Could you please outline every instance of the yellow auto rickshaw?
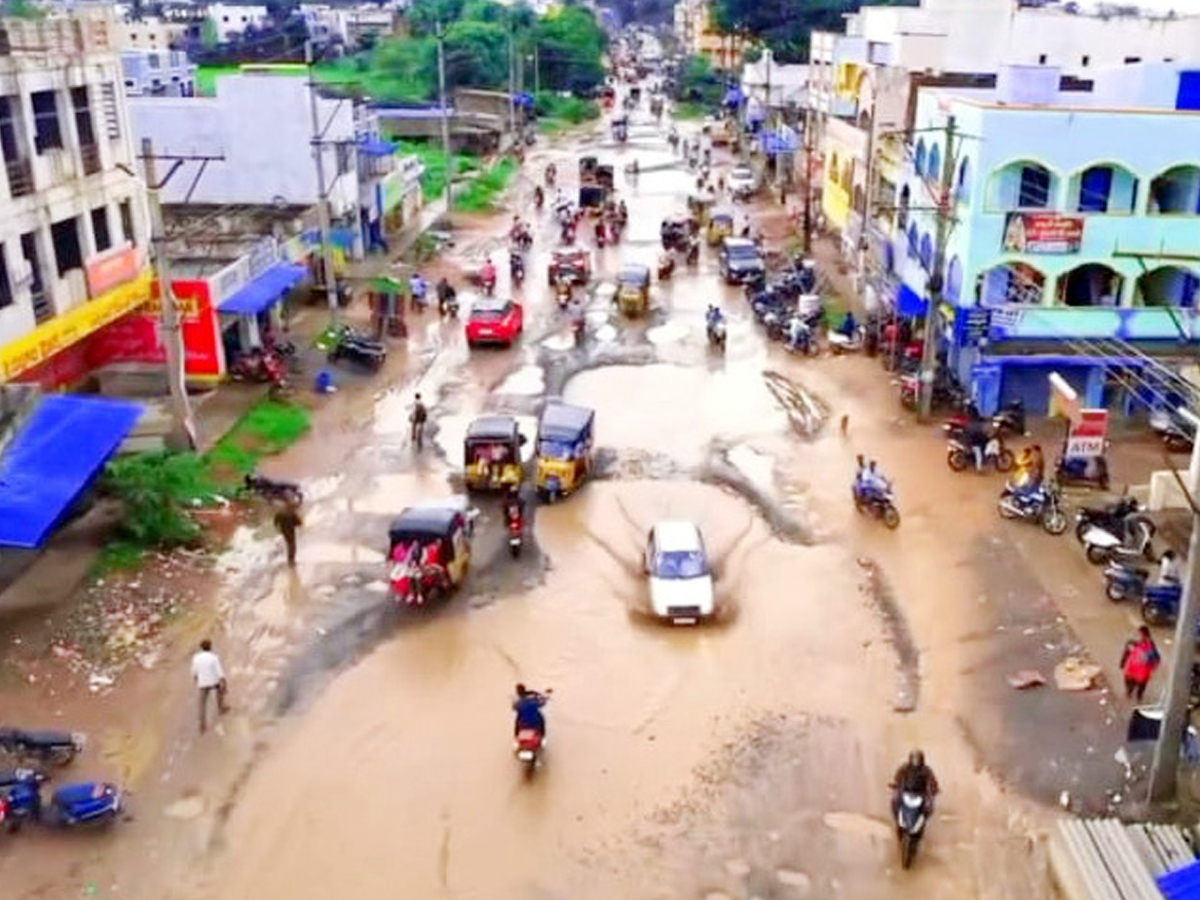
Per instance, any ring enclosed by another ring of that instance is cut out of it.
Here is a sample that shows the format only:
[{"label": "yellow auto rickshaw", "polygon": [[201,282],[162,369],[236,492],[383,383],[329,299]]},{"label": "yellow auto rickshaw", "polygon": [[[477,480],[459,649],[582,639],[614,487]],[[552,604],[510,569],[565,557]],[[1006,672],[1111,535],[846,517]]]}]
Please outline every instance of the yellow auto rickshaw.
[{"label": "yellow auto rickshaw", "polygon": [[688,209],[701,225],[706,225],[711,214],[716,198],[711,192],[697,192],[689,195],[687,202]]},{"label": "yellow auto rickshaw", "polygon": [[540,418],[535,448],[537,455],[536,488],[539,494],[551,502],[578,488],[590,469],[594,435],[593,431],[594,411],[588,408],[566,404],[559,401],[548,401]]},{"label": "yellow auto rickshaw", "polygon": [[476,418],[468,428],[464,442],[464,459],[466,487],[470,490],[502,490],[521,483],[523,474],[521,448],[526,442],[526,438],[520,434],[516,420],[512,416],[492,415]]},{"label": "yellow auto rickshaw", "polygon": [[706,230],[706,239],[709,246],[718,246],[724,238],[732,236],[734,229],[734,218],[731,213],[724,211],[715,211],[709,217]]},{"label": "yellow auto rickshaw", "polygon": [[463,583],[468,572],[471,556],[471,543],[477,511],[470,508],[465,499],[460,497],[424,503],[406,509],[389,525],[389,578],[393,595],[399,603],[409,606],[419,606],[445,596]]},{"label": "yellow auto rickshaw", "polygon": [[649,267],[641,264],[626,264],[621,269],[618,275],[617,300],[620,311],[628,316],[638,316],[648,311],[649,305],[650,280],[651,276]]}]

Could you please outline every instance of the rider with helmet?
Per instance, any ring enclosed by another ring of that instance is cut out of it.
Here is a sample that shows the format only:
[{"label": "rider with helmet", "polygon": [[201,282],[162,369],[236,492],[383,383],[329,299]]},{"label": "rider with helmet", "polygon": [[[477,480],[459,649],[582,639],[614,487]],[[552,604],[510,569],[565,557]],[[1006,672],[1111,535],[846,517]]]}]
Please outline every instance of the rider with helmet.
[{"label": "rider with helmet", "polygon": [[514,737],[522,730],[529,729],[535,730],[544,741],[546,734],[546,724],[542,709],[548,700],[548,696],[539,692],[529,689],[523,683],[517,683],[516,688],[516,698],[512,704],[515,714]]},{"label": "rider with helmet", "polygon": [[892,799],[892,811],[894,819],[897,814],[902,795],[906,793],[923,797],[925,801],[925,815],[931,814],[933,806],[933,799],[940,789],[932,769],[926,764],[923,752],[918,749],[911,751],[906,761],[897,770],[890,785],[894,791]]}]

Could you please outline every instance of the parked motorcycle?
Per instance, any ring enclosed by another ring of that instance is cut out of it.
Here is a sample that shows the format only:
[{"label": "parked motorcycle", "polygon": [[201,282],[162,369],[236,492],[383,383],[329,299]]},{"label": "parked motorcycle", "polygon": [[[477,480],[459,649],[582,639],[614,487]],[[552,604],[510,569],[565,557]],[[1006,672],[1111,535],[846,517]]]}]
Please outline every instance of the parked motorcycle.
[{"label": "parked motorcycle", "polygon": [[[973,448],[963,435],[954,433],[953,426],[948,424],[943,427],[948,436],[947,464],[955,472],[964,471],[968,466],[976,467],[976,459]],[[989,439],[982,450],[982,464],[979,468],[980,472],[991,464],[997,472],[1009,472],[1016,462],[1013,453],[1007,448],[997,431]]]},{"label": "parked motorcycle", "polygon": [[100,782],[82,782],[65,785],[54,792],[48,805],[42,800],[41,785],[48,777],[40,771],[29,769],[18,769],[12,772],[0,773],[0,790],[6,801],[6,827],[15,833],[26,821],[36,821],[50,825],[71,826],[108,823],[121,811],[122,792],[115,784]]},{"label": "parked motorcycle", "polygon": [[244,484],[246,490],[257,494],[268,500],[300,504],[303,500],[303,495],[300,487],[292,482],[275,479],[252,473],[245,475]]},{"label": "parked motorcycle", "polygon": [[1174,410],[1166,409],[1160,409],[1152,412],[1149,418],[1149,425],[1162,439],[1168,452],[1177,453],[1191,453],[1195,438],[1195,429],[1188,420]]},{"label": "parked motorcycle", "polygon": [[1114,502],[1100,507],[1084,507],[1077,512],[1075,534],[1080,543],[1084,543],[1084,535],[1094,527],[1102,528],[1122,540],[1137,538],[1137,543],[1148,542],[1155,535],[1156,527],[1153,521],[1143,513],[1139,512],[1138,500],[1128,497],[1123,497]]},{"label": "parked motorcycle", "polygon": [[1099,526],[1093,526],[1084,533],[1083,540],[1087,558],[1094,565],[1102,565],[1111,561],[1132,562],[1141,558],[1154,559],[1154,554],[1151,537],[1144,529],[1138,529],[1119,535]]},{"label": "parked motorcycle", "polygon": [[[343,360],[357,364],[373,372],[379,370],[387,360],[387,347],[381,342],[354,330],[347,326],[341,326],[333,336],[332,344],[327,353],[327,359],[331,364]],[[446,306],[452,303],[457,307],[457,300],[449,299]]]},{"label": "parked motorcycle", "polygon": [[1118,602],[1128,599],[1142,602],[1148,597],[1153,599],[1155,603],[1168,605],[1173,604],[1177,606],[1181,595],[1182,585],[1175,581],[1149,583],[1150,572],[1146,569],[1119,562],[1110,562],[1104,571],[1106,587],[1106,595],[1112,602]]},{"label": "parked motorcycle", "polygon": [[1063,484],[1097,487],[1101,490],[1109,490],[1109,475],[1105,456],[1083,457],[1057,458],[1055,469],[1057,479]]},{"label": "parked motorcycle", "polygon": [[865,490],[856,482],[852,487],[852,494],[856,509],[861,514],[869,513],[882,520],[889,529],[896,529],[900,523],[900,515],[895,504],[894,492],[890,486],[884,491],[872,489]]},{"label": "parked motorcycle", "polygon": [[57,730],[30,730],[2,727],[0,731],[0,749],[22,761],[36,760],[44,764],[67,765],[83,749],[86,739],[82,733]]},{"label": "parked motorcycle", "polygon": [[[990,426],[1000,435],[1011,434],[1015,436],[1024,436],[1026,429],[1026,419],[1023,401],[1018,399],[1011,402],[990,418]],[[945,424],[959,431],[965,430],[970,421],[970,415],[964,413],[948,418]]]},{"label": "parked motorcycle", "polygon": [[1044,484],[1035,490],[1026,492],[1019,491],[1010,483],[1003,491],[998,501],[999,514],[1005,519],[1022,519],[1026,521],[1039,522],[1047,533],[1054,535],[1060,535],[1067,529],[1068,521],[1062,507],[1061,491],[1057,483],[1052,481]]},{"label": "parked motorcycle", "polygon": [[274,353],[260,348],[255,348],[237,356],[230,369],[230,373],[234,380],[279,385],[286,383],[286,368],[280,357]]},{"label": "parked motorcycle", "polygon": [[908,869],[912,865],[927,822],[927,799],[919,794],[903,791],[896,806],[896,830],[899,843],[902,869]]}]

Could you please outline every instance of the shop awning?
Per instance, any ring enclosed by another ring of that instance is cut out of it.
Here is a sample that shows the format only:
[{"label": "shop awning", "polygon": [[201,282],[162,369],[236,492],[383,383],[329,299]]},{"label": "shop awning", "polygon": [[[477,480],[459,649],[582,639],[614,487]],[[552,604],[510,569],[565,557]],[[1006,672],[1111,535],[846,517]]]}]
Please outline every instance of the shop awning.
[{"label": "shop awning", "polygon": [[43,398],[0,459],[0,545],[30,549],[40,547],[133,429],[142,413],[142,406],[131,402],[63,394]]},{"label": "shop awning", "polygon": [[372,138],[368,138],[358,141],[358,148],[360,152],[367,156],[376,157],[386,157],[391,155],[400,150],[398,146],[389,142]]},{"label": "shop awning", "polygon": [[245,285],[219,305],[219,312],[240,315],[256,315],[269,308],[281,299],[286,292],[303,280],[306,269],[302,266],[289,263],[278,263]]},{"label": "shop awning", "polygon": [[926,300],[906,284],[901,283],[896,296],[899,315],[916,317],[925,315],[927,307]]}]

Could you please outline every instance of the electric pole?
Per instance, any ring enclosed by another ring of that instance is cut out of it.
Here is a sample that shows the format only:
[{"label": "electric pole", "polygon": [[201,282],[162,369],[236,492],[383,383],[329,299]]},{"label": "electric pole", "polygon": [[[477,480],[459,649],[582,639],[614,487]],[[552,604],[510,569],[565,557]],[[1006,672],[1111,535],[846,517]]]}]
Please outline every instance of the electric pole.
[{"label": "electric pole", "polygon": [[[1200,587],[1200,515],[1197,511],[1197,501],[1200,497],[1200,442],[1193,447],[1189,471],[1187,501],[1192,509],[1190,538],[1185,576],[1173,647],[1171,671],[1163,717],[1155,749],[1150,778],[1150,801],[1162,802],[1172,800],[1176,795],[1180,750],[1189,718],[1192,667],[1195,657],[1195,638],[1200,611],[1197,594]],[[1194,426],[1200,423],[1194,416],[1181,409]]]},{"label": "electric pole", "polygon": [[444,32],[440,20],[436,26],[439,102],[441,114],[441,126],[443,149],[446,162],[445,186],[446,194],[446,218],[449,223],[452,209],[452,188],[454,173],[454,161],[451,149],[449,123],[449,116],[447,107],[445,83],[444,44]]},{"label": "electric pole", "polygon": [[162,336],[165,349],[168,386],[171,399],[172,430],[168,443],[174,447],[195,450],[197,445],[195,426],[186,389],[184,365],[185,356],[178,310],[173,292],[168,251],[155,160],[151,138],[143,138],[142,143],[142,154],[151,221],[151,248],[158,280],[162,320]]},{"label": "electric pole", "polygon": [[324,146],[318,103],[318,98],[314,76],[314,54],[312,40],[305,40],[305,61],[307,69],[313,137],[312,142],[317,179],[318,197],[317,204],[319,231],[322,256],[323,281],[331,317],[337,321],[339,306],[331,234],[330,212],[325,178],[323,152]]},{"label": "electric pole", "polygon": [[540,93],[540,77],[539,54],[539,46],[535,23],[533,54],[534,76],[534,85],[535,95]]},{"label": "electric pole", "polygon": [[876,115],[876,106],[873,100],[871,109],[866,151],[864,204],[856,251],[857,268],[860,281],[860,291],[865,283],[867,236],[871,214],[875,171],[874,163],[875,137],[877,128]]},{"label": "electric pole", "polygon": [[812,182],[813,124],[815,119],[811,106],[805,107],[804,126],[805,176],[804,181],[804,208],[803,215],[804,241],[803,245],[807,255],[812,253]]},{"label": "electric pole", "polygon": [[938,312],[944,286],[942,273],[953,208],[952,192],[955,163],[954,143],[956,128],[955,117],[948,116],[945,131],[945,147],[942,176],[935,203],[937,214],[936,245],[931,271],[927,273],[928,305],[926,316],[920,382],[920,418],[927,418],[931,413],[933,389],[937,367],[937,356],[935,350]]},{"label": "electric pole", "polygon": [[514,43],[514,24],[510,16],[508,24],[508,61],[509,77],[508,81],[509,101],[509,115],[510,135],[513,142],[517,142],[516,115],[515,74],[516,66]]}]

